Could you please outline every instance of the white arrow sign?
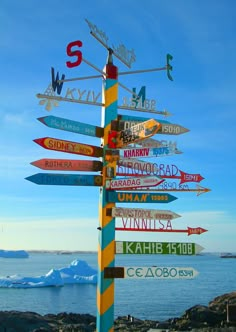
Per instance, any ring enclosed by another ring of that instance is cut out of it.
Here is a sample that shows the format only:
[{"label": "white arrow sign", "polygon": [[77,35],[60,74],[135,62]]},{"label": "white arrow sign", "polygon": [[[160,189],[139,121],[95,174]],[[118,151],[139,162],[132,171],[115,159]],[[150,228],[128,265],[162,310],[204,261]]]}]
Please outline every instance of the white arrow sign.
[{"label": "white arrow sign", "polygon": [[106,189],[109,190],[114,190],[125,189],[136,188],[149,187],[156,186],[163,182],[165,180],[157,176],[145,176],[143,177],[123,178],[114,179],[110,180],[106,180]]},{"label": "white arrow sign", "polygon": [[113,208],[112,209],[112,217],[121,218],[139,218],[143,219],[164,220],[171,220],[176,218],[181,217],[181,216],[169,210],[146,209],[138,208],[127,208],[115,207]]},{"label": "white arrow sign", "polygon": [[199,273],[194,268],[190,267],[173,267],[153,266],[151,267],[124,267],[124,278],[131,279],[173,279],[171,280],[178,279],[192,279],[198,275]]}]

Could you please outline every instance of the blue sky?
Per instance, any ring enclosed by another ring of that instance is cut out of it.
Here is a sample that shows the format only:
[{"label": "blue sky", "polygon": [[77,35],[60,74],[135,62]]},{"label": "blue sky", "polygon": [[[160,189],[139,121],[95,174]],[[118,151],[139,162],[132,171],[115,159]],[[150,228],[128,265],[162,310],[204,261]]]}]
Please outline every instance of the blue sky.
[{"label": "blue sky", "polygon": [[[155,139],[175,140],[183,154],[160,158],[157,163],[174,164],[187,173],[199,173],[205,178],[200,185],[212,189],[210,193],[198,196],[194,193],[176,193],[177,200],[168,204],[156,204],[155,209],[169,209],[183,216],[172,222],[173,228],[200,227],[208,229],[206,233],[189,237],[184,234],[176,234],[121,232],[116,234],[116,240],[195,242],[204,247],[205,251],[236,252],[235,165],[235,116],[236,97],[235,93],[236,73],[234,60],[236,55],[235,30],[235,1],[164,0],[128,1],[81,1],[30,1],[2,0],[0,8],[1,28],[0,45],[1,78],[0,121],[1,134],[0,149],[1,166],[0,179],[1,183],[0,200],[0,236],[2,249],[42,249],[97,250],[97,238],[99,189],[95,187],[76,187],[40,186],[25,180],[26,177],[42,171],[29,163],[42,158],[55,158],[76,159],[75,155],[46,150],[33,142],[35,138],[51,137],[100,146],[99,139],[49,128],[37,121],[38,117],[52,115],[99,126],[101,122],[101,111],[100,107],[62,102],[48,113],[40,104],[36,94],[45,92],[51,80],[50,68],[53,67],[68,78],[82,76],[97,75],[96,71],[84,63],[70,70],[65,64],[69,59],[66,54],[67,43],[81,39],[83,57],[102,70],[106,62],[107,52],[90,34],[85,18],[105,32],[111,45],[123,44],[129,49],[135,49],[136,59],[131,70],[164,67],[167,52],[173,55],[173,82],[168,81],[165,71],[123,76],[118,80],[128,88],[146,86],[146,98],[155,99],[159,110],[167,109],[173,115],[165,120],[190,128],[189,133],[177,136],[156,135]],[[88,91],[101,92],[102,83],[101,79],[65,83],[61,96],[65,95],[66,88],[75,88]],[[130,97],[128,92],[119,87],[119,105],[125,96]],[[114,62],[122,72],[129,69],[114,57]],[[122,113],[150,118],[150,113],[130,112]],[[151,204],[142,204],[142,208],[155,208]],[[157,114],[156,119],[166,119]],[[196,188],[193,182],[190,187]]]}]

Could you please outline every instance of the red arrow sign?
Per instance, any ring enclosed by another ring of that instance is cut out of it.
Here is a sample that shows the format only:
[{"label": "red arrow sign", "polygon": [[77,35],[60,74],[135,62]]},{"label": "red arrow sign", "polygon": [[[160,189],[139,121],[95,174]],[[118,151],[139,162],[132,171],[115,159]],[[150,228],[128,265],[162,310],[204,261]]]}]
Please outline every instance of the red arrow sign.
[{"label": "red arrow sign", "polygon": [[[162,178],[169,179],[180,179],[180,184],[182,184],[188,182],[199,182],[203,180],[205,178],[198,174],[192,174],[186,173],[180,170],[179,169],[180,175],[181,176],[175,175],[161,175]],[[116,175],[119,176],[147,176],[147,174],[141,174],[117,172]]]},{"label": "red arrow sign", "polygon": [[203,180],[205,178],[203,177],[199,174],[192,174],[186,173],[180,170],[179,169],[180,175],[181,176],[164,176],[164,178],[167,178],[180,179],[180,184],[187,182],[199,182]]},{"label": "red arrow sign", "polygon": [[[173,179],[180,179],[180,184],[187,182],[200,182],[205,178],[198,174],[192,174],[184,172],[178,169],[178,167],[174,165],[165,165],[166,169],[160,168],[160,170],[156,163],[145,162],[141,160],[133,159],[127,159],[121,158],[118,162],[117,167],[118,165],[118,172],[115,174],[118,176],[138,176],[157,175],[163,178],[168,179],[168,178]],[[122,168],[122,172],[119,172],[120,168]],[[174,167],[175,172],[176,173],[172,172]],[[176,175],[179,171],[180,175]],[[129,170],[132,169],[132,172]]]},{"label": "red arrow sign", "polygon": [[187,227],[187,229],[176,229],[178,230],[170,229],[150,229],[130,228],[116,227],[115,230],[120,231],[136,231],[153,232],[161,232],[178,233],[187,233],[188,237],[190,235],[199,235],[205,232],[207,232],[207,230],[200,227],[195,228]]},{"label": "red arrow sign", "polygon": [[31,164],[44,170],[54,170],[75,171],[101,171],[102,169],[102,162],[94,160],[93,161],[89,160],[77,160],[59,159],[55,159],[45,158],[32,162],[31,163]]}]

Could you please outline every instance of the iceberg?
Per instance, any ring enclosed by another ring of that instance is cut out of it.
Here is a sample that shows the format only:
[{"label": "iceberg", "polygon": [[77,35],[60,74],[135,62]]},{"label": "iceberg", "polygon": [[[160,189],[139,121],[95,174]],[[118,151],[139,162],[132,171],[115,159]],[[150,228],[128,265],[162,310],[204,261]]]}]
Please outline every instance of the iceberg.
[{"label": "iceberg", "polygon": [[64,268],[58,269],[51,269],[46,275],[35,277],[21,277],[20,275],[16,275],[4,277],[0,277],[0,288],[25,288],[48,287],[59,287],[63,286],[67,284],[97,284],[97,271],[88,265],[86,261],[78,260],[74,260],[69,266]]},{"label": "iceberg", "polygon": [[29,256],[29,255],[26,251],[22,250],[18,250],[14,251],[10,250],[0,250],[0,257],[3,258],[28,258]]}]

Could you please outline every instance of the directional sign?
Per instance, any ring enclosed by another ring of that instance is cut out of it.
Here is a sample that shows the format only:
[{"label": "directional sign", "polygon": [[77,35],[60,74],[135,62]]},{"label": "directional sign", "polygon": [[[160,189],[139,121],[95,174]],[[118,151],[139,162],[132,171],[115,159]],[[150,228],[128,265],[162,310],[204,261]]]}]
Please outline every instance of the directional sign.
[{"label": "directional sign", "polygon": [[44,170],[55,170],[74,171],[101,171],[102,169],[102,162],[98,161],[82,160],[78,160],[58,159],[54,159],[44,158],[46,159],[41,159],[30,163],[33,165]]},{"label": "directional sign", "polygon": [[144,242],[116,241],[116,254],[164,254],[187,255],[195,255],[202,251],[204,248],[197,244],[193,243],[171,242]]},{"label": "directional sign", "polygon": [[177,143],[175,142],[164,140],[156,140],[152,138],[148,138],[148,139],[141,141],[139,141],[136,143],[142,147],[148,147],[152,148],[157,147],[155,148],[162,147],[167,147],[165,146],[172,148],[170,147],[177,148]]},{"label": "directional sign", "polygon": [[[212,189],[205,188],[198,185],[197,185],[195,189],[193,188],[186,188],[176,189],[178,188],[172,189],[167,189],[169,188],[164,189],[160,188],[155,189],[151,189],[152,191],[165,192],[196,192],[198,197],[201,194],[212,191],[210,190]],[[147,189],[139,189],[142,191],[147,191]],[[132,190],[134,189],[129,189]]]},{"label": "directional sign", "polygon": [[38,120],[47,126],[53,128],[67,131],[94,137],[103,137],[104,132],[103,128],[84,123],[79,122],[54,116],[44,116],[46,117],[42,117],[38,118]]},{"label": "directional sign", "polygon": [[[158,131],[157,134],[175,135],[179,135],[184,133],[189,132],[189,129],[177,124],[167,123],[161,123],[161,127]],[[140,118],[139,120],[133,121],[126,121],[120,120],[116,122],[113,122],[113,126],[112,128],[116,127],[118,131],[122,131],[123,130],[132,128],[132,126],[137,125],[137,124],[146,120],[148,119],[144,118]],[[123,116],[120,117],[123,118]]]},{"label": "directional sign", "polygon": [[109,190],[114,190],[134,188],[151,187],[156,186],[164,181],[165,180],[157,176],[147,176],[145,177],[140,177],[126,178],[110,179],[106,180],[106,189]]},{"label": "directional sign", "polygon": [[173,149],[169,147],[160,147],[158,148],[135,148],[118,150],[117,153],[109,152],[112,150],[107,150],[106,153],[106,157],[105,157],[107,161],[115,160],[119,160],[121,158],[134,158],[141,157],[145,158],[152,157],[161,157],[168,156],[181,153],[181,152],[176,149]]},{"label": "directional sign", "polygon": [[171,211],[167,210],[146,209],[136,208],[127,208],[115,207],[113,208],[112,209],[112,217],[121,218],[145,218],[159,220],[171,220],[176,218],[181,217],[181,216]]},{"label": "directional sign", "polygon": [[103,153],[103,149],[99,147],[83,144],[75,142],[56,139],[54,138],[47,137],[43,138],[35,139],[34,142],[47,149],[52,150],[76,154],[83,155],[87,156],[102,157]]},{"label": "directional sign", "polygon": [[146,193],[134,192],[121,192],[107,191],[107,201],[109,202],[130,203],[168,203],[177,199],[177,198],[169,194],[155,193]]},{"label": "directional sign", "polygon": [[75,186],[101,186],[102,184],[102,176],[86,175],[77,175],[60,174],[42,173],[38,173],[33,175],[26,178],[26,180],[27,180],[40,185],[56,185]]},{"label": "directional sign", "polygon": [[133,228],[120,227],[116,227],[115,230],[120,231],[133,231],[158,232],[177,233],[187,233],[188,237],[190,235],[199,235],[205,232],[207,232],[207,230],[200,227],[195,228],[187,227],[187,229],[166,229],[158,228],[160,229],[139,228],[131,227]]},{"label": "directional sign", "polygon": [[[187,182],[200,182],[205,178],[198,174],[194,174],[186,173],[178,169],[178,167],[174,165],[164,165],[162,164],[158,166],[156,163],[145,162],[141,160],[125,158],[121,158],[116,165],[119,167],[128,168],[128,171],[125,168],[124,172],[119,172],[119,168],[116,174],[118,176],[141,176],[154,175],[158,175],[166,179],[179,179],[181,184]],[[129,169],[133,169],[136,171],[129,174]],[[176,175],[179,171],[180,175]]]},{"label": "directional sign", "polygon": [[[114,146],[110,144],[109,147],[114,148],[112,147],[120,148],[128,145],[129,144],[142,140],[143,140],[156,134],[161,127],[160,123],[153,119],[150,119],[146,121],[135,125],[126,130],[123,130],[119,132],[116,132],[115,142],[115,146]],[[114,137],[114,133],[112,133],[113,138]]]},{"label": "directional sign", "polygon": [[[111,126],[118,125],[118,122],[121,121],[138,122],[143,122],[148,120],[148,118],[143,117],[139,117],[131,115],[121,115],[119,113],[117,117],[118,121],[114,120],[115,122],[112,121],[111,124]],[[156,119],[156,121],[160,122],[162,124],[170,124],[170,122],[162,119]],[[115,126],[117,127],[113,128],[114,130],[118,130],[118,126]],[[124,128],[127,129],[129,128]]]},{"label": "directional sign", "polygon": [[143,267],[137,266],[135,267],[105,267],[104,272],[104,278],[115,278],[138,279],[144,279],[148,280],[159,279],[169,279],[173,280],[180,279],[192,279],[199,274],[194,268],[190,267],[171,267],[161,266]]}]

